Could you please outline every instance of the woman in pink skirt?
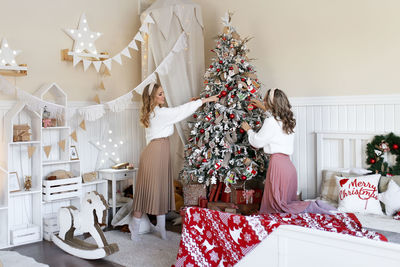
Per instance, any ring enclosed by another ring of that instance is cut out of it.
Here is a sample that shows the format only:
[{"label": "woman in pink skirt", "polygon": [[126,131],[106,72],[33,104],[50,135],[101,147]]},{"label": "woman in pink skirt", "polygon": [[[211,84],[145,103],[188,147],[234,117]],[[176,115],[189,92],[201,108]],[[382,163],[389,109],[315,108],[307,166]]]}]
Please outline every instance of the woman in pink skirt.
[{"label": "woman in pink skirt", "polygon": [[329,214],[334,208],[320,201],[300,201],[297,196],[297,172],[289,157],[293,153],[294,135],[294,130],[296,123],[289,101],[284,92],[278,89],[269,89],[264,98],[264,103],[257,100],[252,101],[257,107],[266,111],[268,116],[265,120],[261,129],[257,133],[253,131],[247,122],[242,122],[242,128],[247,132],[249,143],[256,148],[263,148],[265,153],[272,154],[270,160],[265,183],[264,192],[260,209],[260,214],[271,213],[300,213],[304,212]]},{"label": "woman in pink skirt", "polygon": [[129,225],[132,240],[138,240],[140,224],[143,213],[157,215],[157,225],[155,229],[160,232],[162,239],[166,239],[165,220],[165,214],[169,211],[175,209],[173,181],[170,157],[170,145],[168,137],[172,135],[174,130],[174,124],[183,120],[194,113],[203,104],[207,102],[217,101],[219,97],[215,96],[190,102],[174,108],[161,107],[165,104],[165,98],[163,88],[157,84],[149,84],[144,90],[142,97],[142,104],[140,121],[145,128],[147,145],[141,154],[133,203],[133,217]]}]

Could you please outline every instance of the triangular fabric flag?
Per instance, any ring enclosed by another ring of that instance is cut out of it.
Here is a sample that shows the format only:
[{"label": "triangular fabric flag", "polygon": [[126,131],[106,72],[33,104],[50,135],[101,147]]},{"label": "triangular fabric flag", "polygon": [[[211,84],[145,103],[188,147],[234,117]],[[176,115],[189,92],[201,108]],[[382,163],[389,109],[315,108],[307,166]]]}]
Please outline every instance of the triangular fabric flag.
[{"label": "triangular fabric flag", "polygon": [[106,90],[105,86],[103,81],[101,81],[99,88],[99,89]]},{"label": "triangular fabric flag", "polygon": [[111,75],[110,71],[106,68],[105,67],[103,74],[105,76],[111,76]]},{"label": "triangular fabric flag", "polygon": [[129,43],[128,47],[129,47],[135,50],[138,50],[137,43],[136,45],[136,40],[134,39]]},{"label": "triangular fabric flag", "polygon": [[121,56],[122,55],[118,54],[116,55],[112,58],[112,59],[117,62],[121,65],[122,65],[122,61]]},{"label": "triangular fabric flag", "polygon": [[112,59],[108,59],[103,61],[102,61],[109,71],[110,69],[111,71]]},{"label": "triangular fabric flag", "polygon": [[93,64],[97,72],[99,72],[101,65],[102,61],[93,61]]},{"label": "triangular fabric flag", "polygon": [[131,58],[130,51],[129,53],[129,48],[127,47],[125,48],[121,51],[121,54],[125,56],[126,57]]},{"label": "triangular fabric flag", "polygon": [[33,155],[36,149],[36,147],[34,146],[29,146],[28,149],[28,158],[30,159]]},{"label": "triangular fabric flag", "polygon": [[72,139],[76,142],[77,142],[77,134],[75,129],[70,135]]},{"label": "triangular fabric flag", "polygon": [[137,40],[141,42],[144,42],[144,40],[141,34],[139,33],[141,32],[139,32],[135,35],[134,40]]},{"label": "triangular fabric flag", "polygon": [[50,145],[48,146],[44,146],[43,148],[47,158],[49,158],[49,157],[51,150],[52,146]]},{"label": "triangular fabric flag", "polygon": [[81,57],[74,55],[73,56],[73,65],[74,67],[83,59]]},{"label": "triangular fabric flag", "polygon": [[64,151],[65,151],[65,148],[66,140],[64,139],[60,141],[59,140],[58,144],[60,148]]},{"label": "triangular fabric flag", "polygon": [[149,15],[151,14],[148,14],[145,19],[143,23],[149,23],[154,24],[155,22],[151,16]]},{"label": "triangular fabric flag", "polygon": [[92,61],[88,60],[83,60],[84,70],[85,72],[92,63]]},{"label": "triangular fabric flag", "polygon": [[144,25],[143,23],[139,29],[140,33],[141,32],[149,33],[149,29],[148,28],[147,23],[144,23]]},{"label": "triangular fabric flag", "polygon": [[96,93],[96,95],[93,100],[98,104],[100,104],[100,100],[98,95]]},{"label": "triangular fabric flag", "polygon": [[86,131],[86,129],[85,120],[82,120],[82,121],[79,126],[81,126],[79,127]]}]

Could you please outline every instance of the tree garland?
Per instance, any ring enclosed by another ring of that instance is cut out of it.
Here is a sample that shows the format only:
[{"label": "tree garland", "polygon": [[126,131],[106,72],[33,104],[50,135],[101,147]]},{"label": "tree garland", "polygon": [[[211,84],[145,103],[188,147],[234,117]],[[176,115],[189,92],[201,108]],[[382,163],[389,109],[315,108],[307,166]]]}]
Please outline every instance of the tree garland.
[{"label": "tree garland", "polygon": [[[367,158],[366,163],[371,167],[367,168],[375,173],[379,173],[385,176],[400,175],[400,137],[392,133],[390,133],[385,136],[381,135],[375,136],[371,143],[367,143]],[[394,166],[389,166],[386,158],[389,153],[396,155],[396,162]]]}]

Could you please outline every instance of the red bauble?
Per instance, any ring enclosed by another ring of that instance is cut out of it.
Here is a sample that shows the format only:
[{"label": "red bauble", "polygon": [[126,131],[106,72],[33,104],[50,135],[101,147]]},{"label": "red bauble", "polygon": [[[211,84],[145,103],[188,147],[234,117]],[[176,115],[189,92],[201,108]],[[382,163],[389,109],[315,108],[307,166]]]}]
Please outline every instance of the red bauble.
[{"label": "red bauble", "polygon": [[194,113],[193,118],[197,118],[197,115],[195,114]]},{"label": "red bauble", "polygon": [[376,161],[376,160],[372,158],[369,160],[370,164],[374,164]]},{"label": "red bauble", "polygon": [[234,114],[230,114],[229,117],[230,119],[234,119],[235,117],[235,115]]},{"label": "red bauble", "polygon": [[205,163],[206,161],[207,163],[207,158],[206,160],[205,158],[201,161]]},{"label": "red bauble", "polygon": [[208,98],[209,96],[209,94],[206,94],[205,97]]},{"label": "red bauble", "polygon": [[213,65],[208,66],[211,68],[213,68]]},{"label": "red bauble", "polygon": [[242,175],[241,178],[242,180],[246,180],[248,178],[244,175]]},{"label": "red bauble", "polygon": [[259,125],[261,123],[258,121],[256,121],[256,125]]},{"label": "red bauble", "polygon": [[230,91],[234,88],[231,87],[229,85],[227,89]]},{"label": "red bauble", "polygon": [[245,131],[243,130],[245,129],[240,128],[239,131],[242,135]]},{"label": "red bauble", "polygon": [[198,139],[200,138],[196,137],[196,142],[200,140]]},{"label": "red bauble", "polygon": [[227,84],[225,84],[225,87],[228,88],[230,86]]},{"label": "red bauble", "polygon": [[226,37],[221,38],[225,41],[226,39]]},{"label": "red bauble", "polygon": [[241,81],[245,82],[247,80],[245,78],[241,78]]},{"label": "red bauble", "polygon": [[235,98],[235,95],[231,95],[231,98]]},{"label": "red bauble", "polygon": [[198,168],[200,168],[200,165],[195,166]]},{"label": "red bauble", "polygon": [[200,133],[202,134],[206,131],[204,129],[200,129]]},{"label": "red bauble", "polygon": [[393,149],[396,150],[400,147],[399,146],[398,144],[393,144]]},{"label": "red bauble", "polygon": [[220,70],[221,69],[217,68],[217,72],[220,72]]},{"label": "red bauble", "polygon": [[233,70],[233,69],[232,65],[230,68],[229,66],[229,70]]},{"label": "red bauble", "polygon": [[220,95],[223,97],[225,97],[227,94],[227,92],[225,91],[221,91]]},{"label": "red bauble", "polygon": [[222,64],[224,62],[221,60],[220,59],[219,64]]},{"label": "red bauble", "polygon": [[238,149],[237,154],[241,154],[241,150],[239,150]]},{"label": "red bauble", "polygon": [[244,60],[241,60],[242,65],[244,62]]}]

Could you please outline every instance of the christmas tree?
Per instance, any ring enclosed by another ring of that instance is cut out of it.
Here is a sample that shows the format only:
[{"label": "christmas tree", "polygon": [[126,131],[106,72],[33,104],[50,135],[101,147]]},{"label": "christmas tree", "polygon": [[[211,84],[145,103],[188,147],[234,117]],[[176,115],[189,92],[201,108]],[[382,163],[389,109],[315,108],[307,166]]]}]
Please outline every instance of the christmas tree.
[{"label": "christmas tree", "polygon": [[254,129],[258,131],[265,117],[265,113],[251,104],[251,99],[262,100],[259,92],[260,84],[255,73],[254,67],[250,64],[247,55],[249,51],[246,46],[249,38],[242,39],[231,24],[231,14],[227,14],[222,19],[224,26],[223,33],[218,36],[216,43],[216,49],[210,50],[216,54],[205,74],[205,88],[201,93],[201,97],[207,97],[213,95],[218,95],[220,99],[218,103],[208,103],[194,114],[188,125],[191,131],[188,143],[185,148],[185,160],[182,175],[185,182],[193,183],[216,184],[218,180],[226,184],[228,188],[232,184],[257,178],[264,179],[266,170],[266,157],[262,150],[255,149],[249,144],[246,133],[241,127],[242,121],[246,121]]}]

